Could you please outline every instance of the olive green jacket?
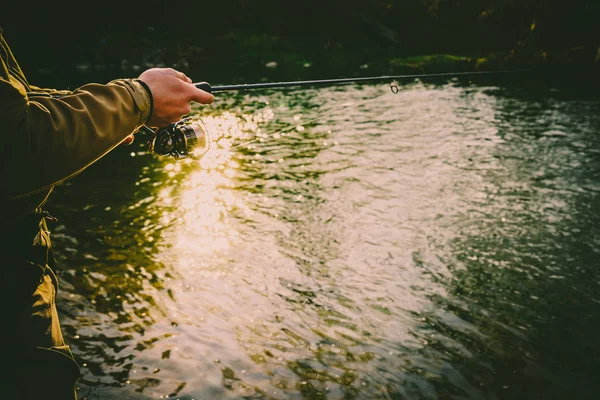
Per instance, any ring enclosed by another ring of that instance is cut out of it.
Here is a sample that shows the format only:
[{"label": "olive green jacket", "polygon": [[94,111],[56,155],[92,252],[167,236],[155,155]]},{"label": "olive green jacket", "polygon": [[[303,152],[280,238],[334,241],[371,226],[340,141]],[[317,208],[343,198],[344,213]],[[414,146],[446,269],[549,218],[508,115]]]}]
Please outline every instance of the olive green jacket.
[{"label": "olive green jacket", "polygon": [[54,186],[74,176],[109,152],[147,121],[151,113],[152,97],[146,86],[135,79],[117,79],[106,84],[88,83],[72,91],[46,89],[30,85],[3,36],[0,27],[0,160],[1,166],[0,189],[0,203],[4,208],[0,222],[30,213],[44,203]]}]

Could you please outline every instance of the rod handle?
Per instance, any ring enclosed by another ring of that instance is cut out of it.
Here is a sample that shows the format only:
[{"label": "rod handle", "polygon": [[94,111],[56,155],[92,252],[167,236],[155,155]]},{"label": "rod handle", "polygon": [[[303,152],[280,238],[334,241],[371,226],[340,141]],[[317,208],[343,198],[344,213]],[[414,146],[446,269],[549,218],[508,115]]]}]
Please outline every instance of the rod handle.
[{"label": "rod handle", "polygon": [[199,89],[203,90],[209,93],[211,93],[212,89],[210,84],[206,82],[200,82],[195,84],[195,86]]}]

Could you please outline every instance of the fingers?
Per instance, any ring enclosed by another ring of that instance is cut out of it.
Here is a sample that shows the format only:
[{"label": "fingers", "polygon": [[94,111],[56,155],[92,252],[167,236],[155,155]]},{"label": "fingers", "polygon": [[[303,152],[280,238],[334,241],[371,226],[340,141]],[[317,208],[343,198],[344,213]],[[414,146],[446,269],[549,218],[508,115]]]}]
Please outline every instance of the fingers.
[{"label": "fingers", "polygon": [[183,114],[183,115],[187,115],[187,114],[191,113],[191,104],[188,102],[184,107],[182,110]]},{"label": "fingers", "polygon": [[210,93],[200,89],[196,88],[194,84],[190,84],[191,89],[191,101],[194,101],[203,104],[209,104],[213,103],[214,99],[214,95]]},{"label": "fingers", "polygon": [[189,85],[189,91],[190,101],[194,101],[203,104],[211,104],[214,100],[214,96],[212,94],[197,88],[196,86],[192,84],[193,81],[184,73],[180,71],[171,68],[167,68],[167,71],[172,74],[179,79],[185,82]]},{"label": "fingers", "polygon": [[164,126],[181,119],[182,115],[188,115],[191,111],[191,102],[203,104],[211,104],[214,100],[214,95],[206,91],[199,89],[193,84],[191,79],[183,72],[170,68],[152,68],[142,73],[138,78],[148,85],[153,97],[153,110],[147,122],[150,126]]},{"label": "fingers", "polygon": [[172,68],[168,68],[166,69],[176,77],[181,80],[187,83],[192,83],[192,80],[183,72],[176,70]]},{"label": "fingers", "polygon": [[183,81],[187,83],[192,83],[192,80],[188,77],[187,77],[185,73],[177,71],[176,70],[177,74],[176,76]]}]

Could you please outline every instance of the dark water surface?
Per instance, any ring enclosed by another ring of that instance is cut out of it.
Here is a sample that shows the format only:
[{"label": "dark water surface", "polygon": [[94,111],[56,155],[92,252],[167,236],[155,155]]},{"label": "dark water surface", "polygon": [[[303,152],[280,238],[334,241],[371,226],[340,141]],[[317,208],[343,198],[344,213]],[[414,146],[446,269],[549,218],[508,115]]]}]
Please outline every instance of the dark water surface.
[{"label": "dark water surface", "polygon": [[515,399],[595,399],[599,389],[600,353],[600,101],[563,95],[562,91],[522,90],[495,83],[476,85],[452,80],[437,83],[411,82],[394,95],[385,84],[217,95],[214,105],[199,110],[212,135],[212,148],[201,161],[179,162],[146,154],[140,137],[132,147],[119,148],[67,184],[57,188],[47,208],[61,220],[53,228],[62,283],[59,304],[66,337],[83,369],[78,394],[85,399]]}]

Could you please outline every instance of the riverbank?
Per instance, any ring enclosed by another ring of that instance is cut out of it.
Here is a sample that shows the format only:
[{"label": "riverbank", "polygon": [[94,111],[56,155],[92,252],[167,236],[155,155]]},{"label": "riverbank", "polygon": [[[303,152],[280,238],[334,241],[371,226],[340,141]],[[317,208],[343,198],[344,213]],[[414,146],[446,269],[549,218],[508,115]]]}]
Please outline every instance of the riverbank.
[{"label": "riverbank", "polygon": [[135,77],[145,69],[154,66],[176,68],[199,80],[209,81],[213,84],[233,84],[257,82],[326,79],[344,77],[486,71],[527,70],[535,72],[536,79],[543,79],[553,84],[581,86],[585,88],[600,87],[600,46],[577,46],[566,48],[544,50],[536,49],[511,49],[464,54],[407,54],[397,47],[376,45],[367,41],[350,46],[326,45],[309,39],[285,38],[263,35],[225,35],[201,44],[191,39],[176,40],[163,36],[158,35],[141,37],[108,37],[99,42],[83,46],[75,57],[25,59],[25,70],[31,81],[47,86],[73,88],[90,81],[105,82],[120,76]]}]

